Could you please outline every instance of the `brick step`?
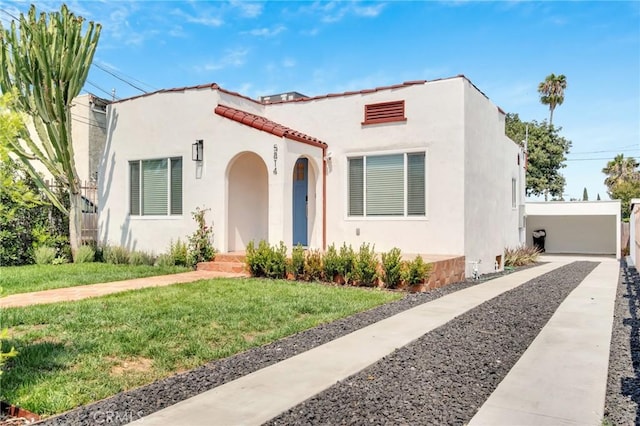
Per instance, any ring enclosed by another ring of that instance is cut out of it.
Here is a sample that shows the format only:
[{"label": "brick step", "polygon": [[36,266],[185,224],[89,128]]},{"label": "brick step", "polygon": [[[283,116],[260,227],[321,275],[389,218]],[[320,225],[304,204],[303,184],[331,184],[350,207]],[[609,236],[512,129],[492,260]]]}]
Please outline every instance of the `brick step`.
[{"label": "brick step", "polygon": [[216,260],[212,262],[200,262],[197,266],[197,270],[224,272],[243,274],[249,275],[246,269],[246,264],[242,262],[218,261],[217,257],[216,255]]},{"label": "brick step", "polygon": [[246,254],[228,253],[218,253],[215,257],[214,262],[221,263],[245,263],[246,259]]}]

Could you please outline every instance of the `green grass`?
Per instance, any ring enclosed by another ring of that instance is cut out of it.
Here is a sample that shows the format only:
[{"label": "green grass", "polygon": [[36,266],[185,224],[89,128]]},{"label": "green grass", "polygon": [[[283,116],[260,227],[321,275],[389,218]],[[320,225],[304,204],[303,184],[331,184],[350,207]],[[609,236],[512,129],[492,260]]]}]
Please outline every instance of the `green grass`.
[{"label": "green grass", "polygon": [[0,267],[0,288],[2,288],[2,296],[13,294],[99,283],[183,272],[190,270],[184,267],[164,267],[117,265],[102,263],[86,263],[82,264],[44,265],[34,265],[10,267]]},{"label": "green grass", "polygon": [[402,294],[375,290],[283,281],[251,279],[217,279],[166,287],[145,289],[75,302],[7,309],[2,312],[0,327],[9,327],[10,337],[5,346],[15,346],[20,354],[8,362],[6,372],[0,378],[0,398],[45,416],[56,414],[203,364],[211,360],[223,358],[321,324],[401,298]]}]

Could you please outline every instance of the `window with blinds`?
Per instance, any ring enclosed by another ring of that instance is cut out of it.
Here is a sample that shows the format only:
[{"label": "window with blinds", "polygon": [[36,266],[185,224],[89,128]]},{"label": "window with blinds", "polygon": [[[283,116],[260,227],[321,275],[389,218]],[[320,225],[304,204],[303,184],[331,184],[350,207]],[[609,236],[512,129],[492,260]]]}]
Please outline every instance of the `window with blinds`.
[{"label": "window with blinds", "polygon": [[348,158],[348,216],[384,217],[403,216],[426,216],[425,152],[385,155],[374,155]]},{"label": "window with blinds", "polygon": [[182,157],[135,161],[129,162],[130,172],[130,215],[152,215],[161,216],[182,214]]}]

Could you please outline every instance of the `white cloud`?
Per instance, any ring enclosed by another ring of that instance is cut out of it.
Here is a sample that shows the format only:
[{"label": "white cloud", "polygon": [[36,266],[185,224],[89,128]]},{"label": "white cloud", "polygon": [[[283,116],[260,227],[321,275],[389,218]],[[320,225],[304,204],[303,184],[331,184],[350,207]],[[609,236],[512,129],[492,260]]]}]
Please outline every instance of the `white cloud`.
[{"label": "white cloud", "polygon": [[249,18],[253,18],[257,17],[261,15],[263,10],[263,3],[258,3],[248,2],[237,0],[232,0],[230,3],[232,7],[239,9],[242,16]]},{"label": "white cloud", "polygon": [[286,30],[286,27],[282,25],[279,25],[273,28],[258,28],[251,30],[245,33],[255,36],[264,37],[272,37],[277,35],[281,33]]},{"label": "white cloud", "polygon": [[282,66],[286,68],[288,68],[295,67],[297,63],[294,58],[285,58],[282,62]]},{"label": "white cloud", "polygon": [[350,15],[360,17],[371,18],[379,16],[386,6],[386,3],[382,3],[364,4],[360,2],[352,1],[347,2],[337,1],[331,1],[327,2],[317,1],[310,5],[301,7],[298,11],[302,13],[319,15],[321,21],[325,23],[335,23]]},{"label": "white cloud", "polygon": [[210,62],[202,66],[195,66],[196,71],[215,71],[231,67],[240,67],[246,63],[246,58],[249,52],[249,49],[243,48],[239,48],[237,49],[232,49],[226,50],[224,55],[219,59],[215,61]]},{"label": "white cloud", "polygon": [[182,10],[183,9],[176,8],[170,13],[184,20],[185,22],[190,23],[213,27],[218,27],[224,24],[224,22],[222,18],[218,16],[214,16],[214,14],[211,9],[200,9],[197,11],[201,12],[197,15],[193,15]]},{"label": "white cloud", "polygon": [[379,3],[374,5],[368,6],[359,6],[355,5],[353,9],[355,14],[359,16],[366,17],[377,17],[382,11],[386,5],[385,3]]}]

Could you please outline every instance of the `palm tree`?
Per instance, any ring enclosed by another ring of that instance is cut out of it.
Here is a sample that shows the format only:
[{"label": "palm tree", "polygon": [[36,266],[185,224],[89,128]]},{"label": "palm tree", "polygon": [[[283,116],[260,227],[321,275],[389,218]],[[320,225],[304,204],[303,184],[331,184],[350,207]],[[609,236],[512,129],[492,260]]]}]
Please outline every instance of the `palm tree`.
[{"label": "palm tree", "polygon": [[[4,93],[16,92],[14,109],[26,115],[36,134],[32,134],[27,130],[20,131],[19,139],[10,140],[9,148],[26,166],[30,174],[56,207],[69,216],[69,239],[74,259],[81,240],[82,201],[78,174],[75,166],[71,132],[71,102],[79,93],[85,82],[98,42],[101,26],[90,21],[85,27],[84,19],[73,15],[64,4],[59,12],[37,14],[32,4],[27,15],[21,14],[17,26],[14,20],[7,30],[0,23],[0,90]],[[61,199],[47,187],[41,175],[37,173],[32,162],[41,162],[69,195],[70,208],[66,209]]]},{"label": "palm tree", "polygon": [[553,113],[557,105],[562,105],[564,98],[564,92],[567,87],[566,77],[561,74],[557,76],[552,73],[546,77],[544,81],[539,84],[538,89],[541,103],[545,105],[549,105],[550,115],[549,124],[552,125]]},{"label": "palm tree", "polygon": [[623,154],[617,154],[614,159],[608,162],[606,167],[602,169],[602,172],[607,175],[604,182],[610,191],[615,186],[623,182],[636,181],[640,180],[640,173],[638,170],[640,163],[633,158],[625,158]]}]

